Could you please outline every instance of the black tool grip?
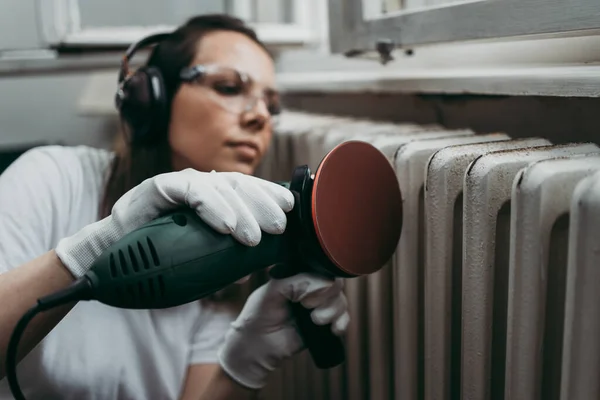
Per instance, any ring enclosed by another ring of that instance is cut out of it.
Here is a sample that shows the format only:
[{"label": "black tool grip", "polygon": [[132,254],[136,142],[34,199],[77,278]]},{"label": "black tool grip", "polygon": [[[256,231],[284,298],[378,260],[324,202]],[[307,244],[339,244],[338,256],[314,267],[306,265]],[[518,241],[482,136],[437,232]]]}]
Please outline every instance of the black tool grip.
[{"label": "black tool grip", "polygon": [[316,366],[321,369],[325,369],[332,368],[344,362],[345,358],[345,348],[342,339],[331,332],[331,324],[325,325],[316,325],[312,320],[310,315],[311,310],[305,308],[299,303],[291,303],[292,311],[301,335]]}]

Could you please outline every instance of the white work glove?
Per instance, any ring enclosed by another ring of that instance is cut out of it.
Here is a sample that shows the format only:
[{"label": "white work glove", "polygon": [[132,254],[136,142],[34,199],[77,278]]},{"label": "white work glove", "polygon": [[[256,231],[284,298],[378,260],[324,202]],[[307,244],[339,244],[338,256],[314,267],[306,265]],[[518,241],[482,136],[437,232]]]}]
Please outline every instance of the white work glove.
[{"label": "white work glove", "polygon": [[115,203],[110,216],[87,226],[72,236],[61,240],[55,250],[59,258],[76,279],[83,276],[91,267],[96,259],[111,245],[128,233],[151,221],[166,211],[185,206],[193,208],[202,220],[217,231],[224,234],[230,234],[241,243],[250,246],[258,245],[261,238],[261,230],[271,234],[282,234],[286,228],[287,218],[284,212],[288,212],[293,208],[294,202],[293,194],[281,185],[237,172],[201,172],[191,169],[161,174],[146,180],[126,193]]},{"label": "white work glove", "polygon": [[249,297],[243,309],[226,334],[224,343],[219,352],[219,361],[224,371],[233,379],[241,385],[253,389],[261,389],[266,383],[269,373],[279,367],[283,361],[306,348],[297,330],[289,302],[300,302],[305,308],[312,309],[311,320],[318,325],[332,324],[332,332],[340,337],[346,330],[349,322],[346,297],[343,292],[343,281],[339,279],[333,280],[313,274],[303,273],[288,278],[271,280],[253,292]]}]

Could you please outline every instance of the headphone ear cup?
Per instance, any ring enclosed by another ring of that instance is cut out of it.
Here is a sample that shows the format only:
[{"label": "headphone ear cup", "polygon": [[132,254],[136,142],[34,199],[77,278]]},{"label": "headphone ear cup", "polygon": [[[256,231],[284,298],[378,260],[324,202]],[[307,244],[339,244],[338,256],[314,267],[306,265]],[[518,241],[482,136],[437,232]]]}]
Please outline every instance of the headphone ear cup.
[{"label": "headphone ear cup", "polygon": [[131,135],[130,140],[133,142],[138,142],[150,140],[157,132],[162,130],[167,118],[167,111],[165,89],[163,80],[160,71],[153,67],[142,67],[124,81],[116,97],[116,104],[122,116],[128,124],[131,130]]}]

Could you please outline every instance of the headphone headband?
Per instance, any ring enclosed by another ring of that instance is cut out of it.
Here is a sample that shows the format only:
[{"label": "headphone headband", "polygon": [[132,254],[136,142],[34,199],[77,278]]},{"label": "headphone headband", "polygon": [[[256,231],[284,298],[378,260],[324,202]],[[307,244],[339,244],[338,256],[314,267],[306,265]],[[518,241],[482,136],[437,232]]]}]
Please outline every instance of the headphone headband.
[{"label": "headphone headband", "polygon": [[171,35],[171,32],[164,32],[150,35],[143,38],[138,41],[131,44],[128,48],[123,56],[121,63],[121,67],[119,75],[119,85],[126,78],[129,73],[129,63],[133,56],[138,50],[151,44],[156,44],[164,40]]},{"label": "headphone headband", "polygon": [[129,46],[122,58],[118,81],[118,88],[115,97],[115,104],[121,115],[131,128],[131,135],[128,139],[132,142],[141,142],[152,141],[156,136],[166,125],[168,114],[168,107],[162,75],[159,69],[151,66],[143,66],[131,74],[129,70],[129,62],[138,50],[151,44],[157,44],[169,37],[172,33],[164,32],[150,35],[139,40]]}]

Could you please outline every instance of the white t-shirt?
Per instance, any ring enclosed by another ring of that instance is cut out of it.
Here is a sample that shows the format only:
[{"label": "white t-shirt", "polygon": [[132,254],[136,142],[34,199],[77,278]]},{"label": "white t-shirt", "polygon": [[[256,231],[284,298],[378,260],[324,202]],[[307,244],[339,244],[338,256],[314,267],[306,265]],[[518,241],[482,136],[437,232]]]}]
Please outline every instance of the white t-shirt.
[{"label": "white t-shirt", "polygon": [[[21,363],[17,369],[19,382],[27,399],[64,400],[107,399],[177,399],[181,392],[188,366],[192,364],[217,363],[216,353],[234,316],[215,307],[198,302],[163,310],[131,310],[115,308],[93,301],[79,303]],[[30,150],[10,165],[0,177],[0,274],[18,266],[54,248],[60,239],[73,234],[96,220],[106,169],[113,154],[103,150],[81,146],[77,147],[45,146]],[[0,381],[0,400],[12,399],[6,378]]]}]

